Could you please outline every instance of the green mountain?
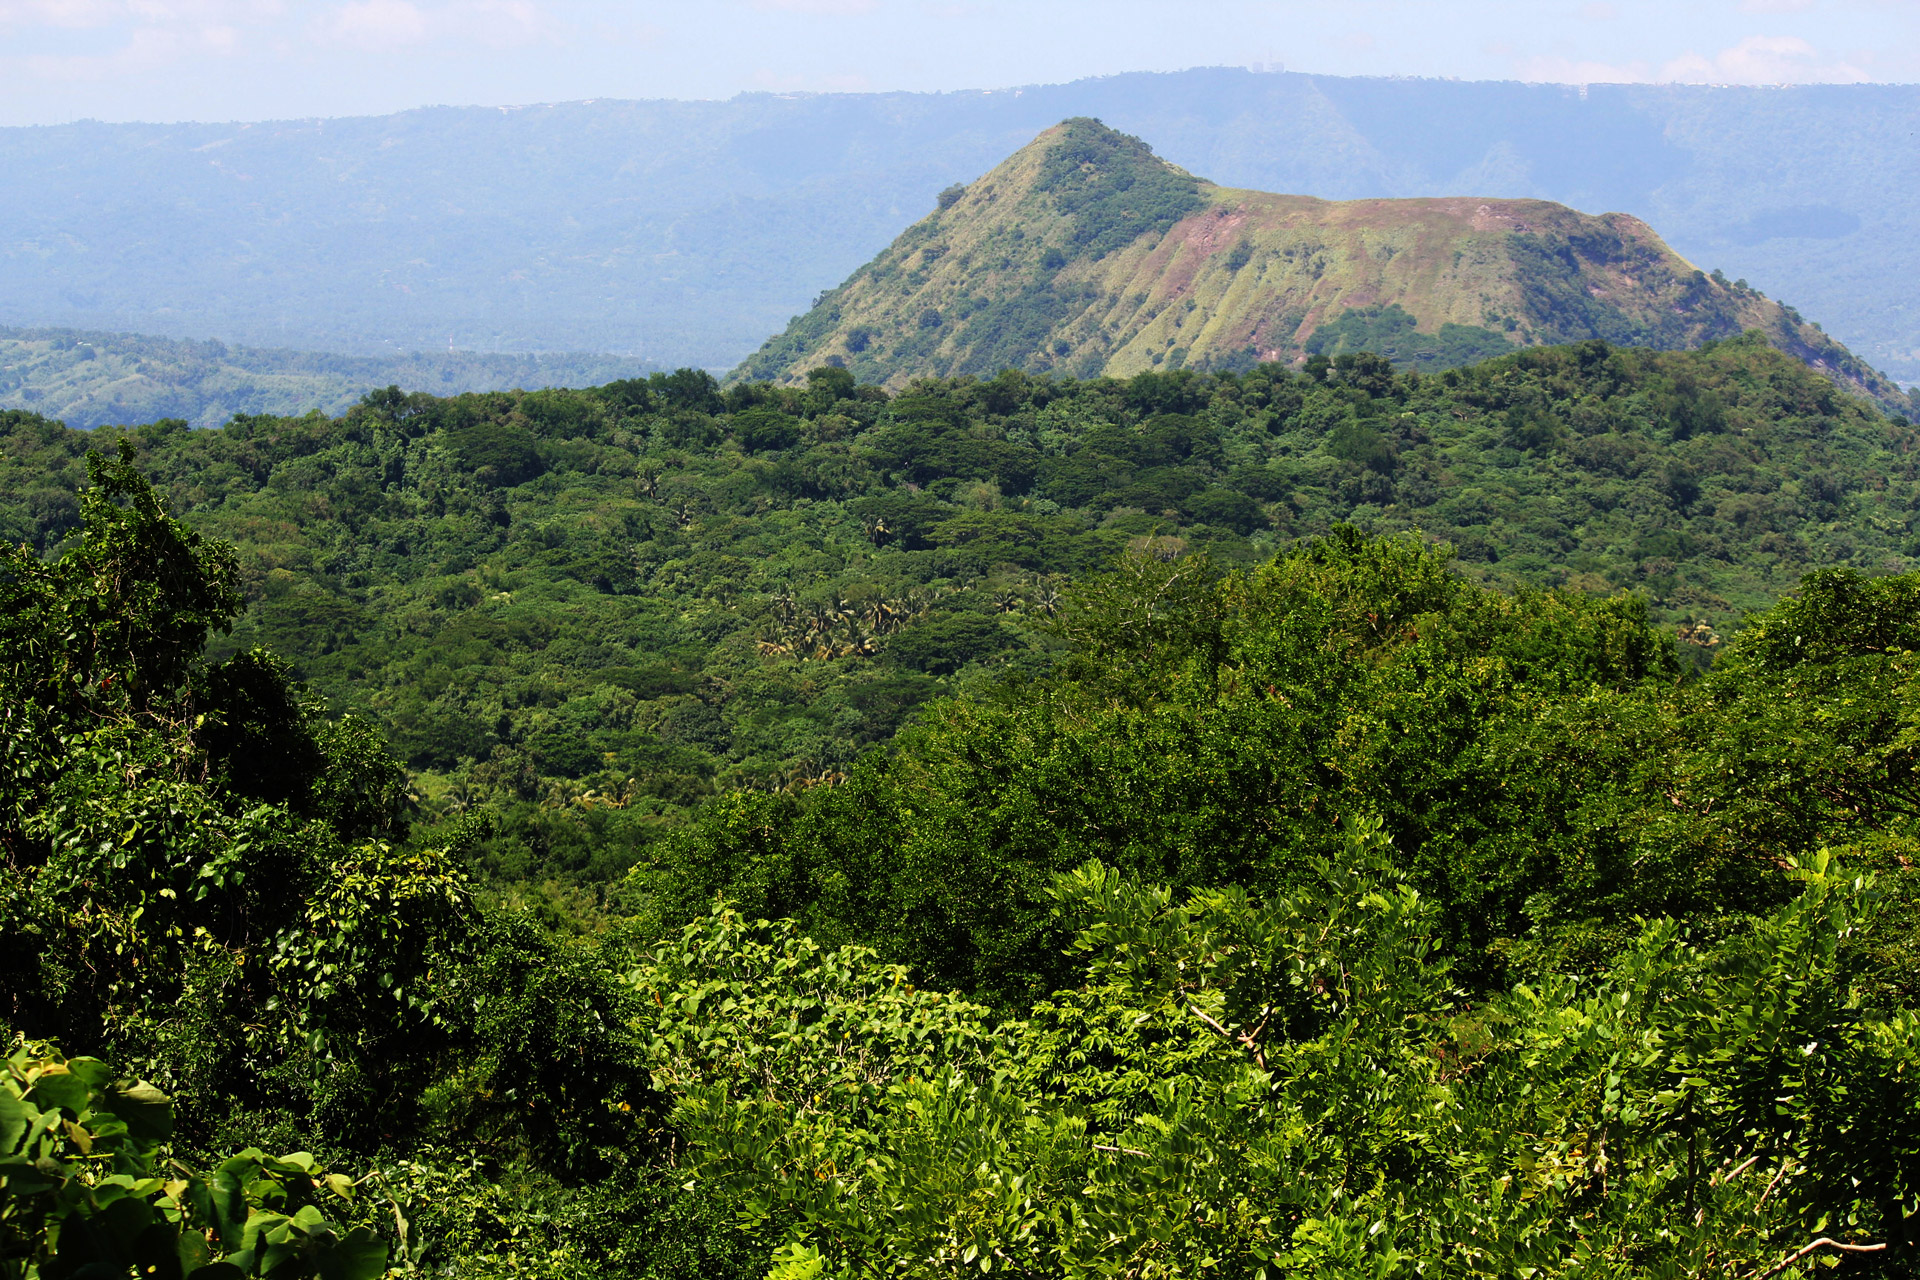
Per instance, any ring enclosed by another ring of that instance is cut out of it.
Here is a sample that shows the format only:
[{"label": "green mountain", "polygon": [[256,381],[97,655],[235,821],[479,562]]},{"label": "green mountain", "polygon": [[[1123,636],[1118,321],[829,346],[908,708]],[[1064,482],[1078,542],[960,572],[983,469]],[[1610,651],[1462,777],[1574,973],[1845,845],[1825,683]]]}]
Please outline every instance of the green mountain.
[{"label": "green mountain", "polygon": [[242,346],[132,334],[0,327],[0,409],[30,409],[84,429],[106,424],[139,424],[174,417],[197,427],[218,426],[237,414],[295,415],[311,411],[342,413],[368,391],[397,384],[442,395],[505,386],[531,388],[592,384],[652,372],[647,362],[609,355],[583,354],[509,355],[462,352],[416,353],[377,357]]},{"label": "green mountain", "polygon": [[1743,285],[1695,270],[1641,221],[1623,214],[1586,215],[1547,201],[1466,198],[1332,201],[1215,187],[1156,157],[1144,143],[1082,117],[1054,126],[972,185],[943,192],[939,206],[742,364],[738,377],[794,382],[822,363],[844,365],[859,378],[899,387],[920,376],[992,375],[1003,368],[1086,377],[1128,375],[1153,368],[1236,368],[1358,349],[1382,351],[1404,367],[1435,369],[1467,363],[1514,347],[1590,340],[1679,350],[1751,330],[1857,393],[1905,409],[1908,395],[1795,313]]}]

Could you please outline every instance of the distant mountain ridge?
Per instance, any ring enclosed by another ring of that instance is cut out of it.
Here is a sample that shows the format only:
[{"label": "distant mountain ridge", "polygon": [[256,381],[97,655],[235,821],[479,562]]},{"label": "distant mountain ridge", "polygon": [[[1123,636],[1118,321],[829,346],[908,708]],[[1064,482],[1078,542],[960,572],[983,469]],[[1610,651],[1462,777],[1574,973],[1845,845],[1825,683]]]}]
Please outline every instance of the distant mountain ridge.
[{"label": "distant mountain ridge", "polygon": [[1865,360],[1907,382],[1920,381],[1920,315],[1909,284],[1920,271],[1920,149],[1911,144],[1920,86],[1538,85],[1260,73],[1214,68],[1119,75],[1011,90],[932,93],[745,95],[725,102],[599,101],[514,108],[430,108],[371,118],[240,123],[71,125],[0,129],[0,323],[142,333],[373,355],[410,350],[540,351],[613,351],[661,365],[727,369],[883,248],[946,187],[985,172],[1048,125],[1083,114],[1152,141],[1163,156],[1224,186],[1343,199],[1467,195],[1546,199],[1581,209],[1625,211],[1649,223],[1686,259],[1792,301]]},{"label": "distant mountain ridge", "polygon": [[367,392],[392,385],[443,395],[480,390],[590,385],[654,372],[656,367],[639,360],[596,354],[505,355],[463,352],[401,354],[379,357],[260,348],[132,334],[0,327],[0,409],[28,409],[78,428],[178,419],[197,427],[221,426],[235,415],[340,414]]},{"label": "distant mountain ridge", "polygon": [[1522,346],[1600,339],[1620,345],[1682,350],[1752,330],[1859,394],[1903,410],[1912,407],[1905,392],[1798,315],[1741,284],[1705,274],[1673,252],[1647,224],[1625,214],[1587,215],[1547,201],[1458,198],[1331,201],[1214,186],[1155,156],[1144,142],[1080,117],[1052,127],[976,182],[944,193],[938,207],[741,365],[740,378],[796,382],[822,363],[845,366],[860,379],[899,387],[920,376],[992,375],[1004,368],[1079,376],[1126,376],[1152,368],[1229,368],[1379,346],[1382,333],[1399,338],[1402,365],[1435,368],[1467,363]]}]

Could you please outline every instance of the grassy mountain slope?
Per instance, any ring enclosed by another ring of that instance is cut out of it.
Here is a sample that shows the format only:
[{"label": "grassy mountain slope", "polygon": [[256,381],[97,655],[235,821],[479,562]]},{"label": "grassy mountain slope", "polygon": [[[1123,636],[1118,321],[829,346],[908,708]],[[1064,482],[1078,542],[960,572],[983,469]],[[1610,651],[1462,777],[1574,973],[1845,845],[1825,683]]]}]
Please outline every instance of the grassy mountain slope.
[{"label": "grassy mountain slope", "polygon": [[1401,330],[1401,364],[1431,368],[1464,363],[1511,347],[1595,339],[1665,349],[1687,348],[1752,329],[1859,393],[1906,408],[1907,394],[1787,308],[1690,266],[1640,221],[1624,214],[1589,216],[1545,201],[1454,199],[1329,201],[1216,187],[1156,158],[1144,144],[1085,118],[1051,128],[981,179],[958,191],[741,366],[742,377],[794,381],[821,363],[842,363],[861,378],[899,386],[921,376],[991,375],[1001,369],[1123,376],[1155,367],[1235,367],[1377,345],[1368,329]]},{"label": "grassy mountain slope", "polygon": [[27,413],[0,413],[0,538],[52,551],[74,532],[85,451],[125,437],[189,523],[239,546],[252,606],[223,646],[265,645],[287,656],[319,694],[380,720],[435,810],[501,800],[521,871],[590,875],[632,859],[662,823],[719,788],[786,788],[841,771],[935,698],[1007,665],[1036,671],[1052,661],[1044,624],[1064,584],[1131,547],[1249,564],[1344,520],[1378,532],[1418,529],[1456,545],[1464,571],[1492,584],[1633,592],[1698,655],[1821,565],[1897,573],[1920,561],[1915,435],[1756,339],[1745,336],[1695,352],[1659,353],[1589,343],[1524,351],[1441,375],[1401,374],[1369,354],[1210,374],[1182,370],[1087,382],[1012,374],[989,381],[933,382],[894,396],[831,370],[798,389],[742,384],[720,392],[705,374],[685,373],[585,390],[370,397],[338,418],[243,418],[209,432],[168,424],[80,433]]},{"label": "grassy mountain slope", "polygon": [[652,371],[644,361],[592,354],[502,355],[467,353],[415,353],[385,358],[245,347],[139,335],[66,330],[0,328],[0,409],[31,409],[80,428],[178,418],[197,428],[221,425],[236,414],[296,415],[310,411],[340,414],[370,390],[398,384],[443,395],[500,386],[530,388],[598,383]]}]

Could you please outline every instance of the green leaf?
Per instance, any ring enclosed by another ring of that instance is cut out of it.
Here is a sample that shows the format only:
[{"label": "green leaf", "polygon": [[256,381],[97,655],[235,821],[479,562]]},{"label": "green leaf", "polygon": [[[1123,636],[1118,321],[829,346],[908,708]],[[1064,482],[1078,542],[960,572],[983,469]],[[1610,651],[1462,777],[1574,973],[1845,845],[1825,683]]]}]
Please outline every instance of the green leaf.
[{"label": "green leaf", "polygon": [[156,1144],[171,1136],[175,1127],[171,1098],[149,1084],[140,1081],[116,1086],[113,1092],[113,1114],[125,1123],[130,1137],[143,1144]]},{"label": "green leaf", "polygon": [[77,1116],[88,1110],[93,1091],[84,1077],[57,1066],[48,1066],[35,1081],[27,1096],[44,1111],[61,1108]]},{"label": "green leaf", "polygon": [[0,1088],[0,1153],[10,1153],[16,1150],[32,1123],[39,1116],[39,1111],[8,1089]]},{"label": "green leaf", "polygon": [[320,1255],[316,1263],[321,1280],[379,1280],[386,1272],[389,1260],[389,1251],[386,1244],[365,1227],[356,1227],[343,1238]]}]

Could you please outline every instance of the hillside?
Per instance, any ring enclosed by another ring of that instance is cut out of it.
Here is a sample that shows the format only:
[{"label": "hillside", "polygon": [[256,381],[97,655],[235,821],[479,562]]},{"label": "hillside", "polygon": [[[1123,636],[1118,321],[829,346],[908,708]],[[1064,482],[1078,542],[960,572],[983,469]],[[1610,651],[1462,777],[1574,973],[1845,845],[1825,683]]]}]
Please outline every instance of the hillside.
[{"label": "hillside", "polygon": [[536,389],[560,385],[588,385],[652,371],[645,362],[612,356],[579,354],[511,355],[414,353],[386,358],[236,346],[129,334],[0,327],[0,409],[30,409],[79,428],[180,419],[195,427],[219,426],[235,415],[340,414],[368,391],[398,384],[443,395],[503,386]]},{"label": "hillside", "polygon": [[1662,349],[1681,349],[1753,329],[1849,388],[1890,405],[1908,408],[1907,394],[1794,313],[1744,287],[1694,270],[1640,221],[1623,214],[1590,216],[1544,201],[1429,199],[1336,201],[1218,188],[1154,157],[1145,144],[1084,118],[1051,128],[978,181],[943,194],[940,206],[741,365],[739,377],[793,381],[823,363],[843,364],[862,379],[902,387],[918,376],[992,375],[1002,368],[1085,377],[1124,376],[1156,367],[1234,368],[1357,349],[1383,350],[1408,367],[1438,369],[1489,357],[1514,346],[1599,340]]},{"label": "hillside", "polygon": [[1034,673],[1053,662],[1046,626],[1065,586],[1131,548],[1210,551],[1220,563],[1251,563],[1344,521],[1383,533],[1417,529],[1456,546],[1464,573],[1494,584],[1635,592],[1702,663],[1742,621],[1822,565],[1895,572],[1920,555],[1913,428],[1875,413],[1755,338],[1668,355],[1591,344],[1532,349],[1443,375],[1397,374],[1380,358],[1355,354],[1239,373],[1149,372],[1121,382],[1003,376],[988,382],[930,383],[896,396],[828,370],[795,389],[741,383],[721,392],[706,374],[683,372],[585,390],[370,397],[338,418],[243,418],[212,432],[168,424],[84,434],[24,413],[0,416],[0,539],[53,550],[74,530],[84,451],[124,437],[191,525],[239,546],[251,606],[218,651],[263,644],[285,655],[316,692],[382,724],[432,812],[497,801],[517,815],[503,866],[596,878],[636,857],[658,827],[719,789],[793,787],[836,776],[934,699],[1008,668]]},{"label": "hillside", "polygon": [[[1424,376],[1363,352],[1234,374],[927,382],[893,398],[834,369],[788,390],[681,373],[583,391],[370,397],[345,415],[77,433],[28,414],[0,413],[0,517],[39,545],[0,542],[0,1161],[0,1250],[13,1277],[537,1277],[541,1280],[839,1280],[986,1274],[1044,1280],[1810,1277],[1911,1280],[1920,1251],[1920,741],[1920,572],[1915,435],[1753,338],[1675,354],[1577,343]],[[1721,644],[1707,596],[1794,588]]]},{"label": "hillside", "polygon": [[[1054,670],[952,701],[832,786],[720,796],[598,898],[571,894],[572,913],[476,878],[466,864],[500,810],[416,823],[407,778],[364,721],[317,706],[270,653],[207,651],[245,604],[236,549],[171,518],[126,449],[91,458],[81,521],[57,560],[0,545],[0,1029],[12,1046],[0,1076],[5,1248],[12,1275],[369,1280],[416,1274],[582,1280],[799,1280],[988,1274],[1043,1280],[1188,1277],[1812,1277],[1911,1277],[1920,1231],[1906,1207],[1920,1176],[1920,1018],[1915,719],[1920,713],[1920,576],[1822,572],[1751,624],[1712,671],[1690,680],[1634,599],[1490,590],[1455,574],[1443,549],[1340,529],[1238,573],[1193,557],[1136,556],[1063,592]],[[359,451],[404,472],[391,419],[360,422]]]},{"label": "hillside", "polygon": [[252,123],[100,124],[0,129],[0,323],[137,332],[376,355],[396,350],[531,351],[613,351],[670,366],[730,367],[884,247],[948,185],[973,179],[1057,120],[1086,115],[1152,141],[1165,157],[1224,186],[1335,199],[1481,195],[1627,212],[1655,227],[1687,260],[1793,302],[1869,363],[1909,382],[1920,380],[1920,325],[1904,283],[1920,274],[1920,213],[1904,195],[1920,185],[1920,154],[1909,143],[1920,86],[1723,87],[1664,85],[1567,86],[1328,77],[1212,68],[1169,74],[1133,74],[996,92],[746,95],[727,102],[594,101],[513,108],[433,108],[373,118]]}]

